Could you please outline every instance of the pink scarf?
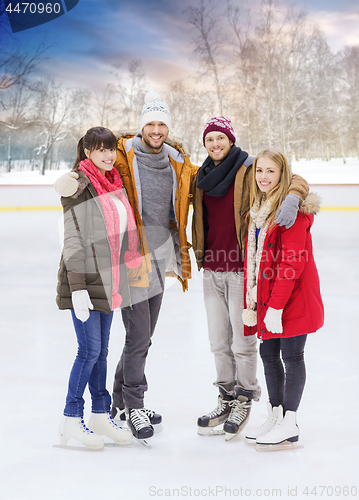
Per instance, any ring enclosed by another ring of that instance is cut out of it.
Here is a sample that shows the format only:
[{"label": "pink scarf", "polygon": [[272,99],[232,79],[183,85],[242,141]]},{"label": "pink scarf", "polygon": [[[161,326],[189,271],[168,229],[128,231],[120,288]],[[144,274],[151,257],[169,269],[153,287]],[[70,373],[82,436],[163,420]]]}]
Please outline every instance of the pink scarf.
[{"label": "pink scarf", "polygon": [[125,252],[124,256],[125,264],[130,268],[136,268],[142,263],[142,256],[137,250],[137,235],[135,217],[131,206],[123,190],[123,184],[118,171],[114,168],[103,175],[93,163],[88,159],[81,161],[78,168],[89,178],[97,193],[102,206],[106,225],[107,235],[110,245],[113,275],[112,310],[118,308],[122,301],[122,296],[118,293],[120,277],[120,220],[115,204],[109,195],[110,192],[114,192],[126,209],[128,221],[128,244],[129,250]]}]

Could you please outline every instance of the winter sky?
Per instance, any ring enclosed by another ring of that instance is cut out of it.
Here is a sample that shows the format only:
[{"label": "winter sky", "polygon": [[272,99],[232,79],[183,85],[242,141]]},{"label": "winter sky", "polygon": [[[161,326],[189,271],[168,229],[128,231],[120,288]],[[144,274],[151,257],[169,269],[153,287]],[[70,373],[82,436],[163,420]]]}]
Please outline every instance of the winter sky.
[{"label": "winter sky", "polygon": [[[60,80],[67,85],[87,85],[90,80],[93,87],[105,85],[111,78],[111,71],[114,64],[120,64],[124,69],[133,58],[143,60],[149,84],[161,90],[169,82],[186,76],[196,63],[191,59],[192,49],[190,42],[195,34],[188,22],[185,10],[190,6],[196,4],[196,0],[80,0],[76,7],[65,15],[41,26],[12,35],[7,43],[18,42],[25,46],[29,46],[45,39],[52,44],[43,70],[50,76]],[[320,26],[333,50],[339,50],[345,46],[359,44],[359,6],[356,0],[281,0],[282,5],[288,6],[292,4],[305,11]],[[232,3],[253,9],[259,4],[261,0],[232,0]],[[218,6],[226,6],[226,0],[218,0]]]}]

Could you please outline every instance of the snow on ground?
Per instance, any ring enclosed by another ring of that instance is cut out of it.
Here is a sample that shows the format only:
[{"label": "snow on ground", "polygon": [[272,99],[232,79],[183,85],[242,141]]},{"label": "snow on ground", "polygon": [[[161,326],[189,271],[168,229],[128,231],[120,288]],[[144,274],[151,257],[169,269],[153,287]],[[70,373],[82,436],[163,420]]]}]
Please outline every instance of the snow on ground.
[{"label": "snow on ground", "polygon": [[342,159],[333,159],[327,162],[320,160],[312,160],[308,161],[302,160],[292,162],[292,171],[304,177],[309,184],[359,184],[359,159],[348,159],[346,163],[344,164]]},{"label": "snow on ground", "polygon": [[[152,498],[231,498],[254,497],[285,498],[352,498],[359,495],[359,485],[357,472],[358,452],[359,382],[358,283],[359,212],[322,212],[316,218],[313,230],[315,256],[320,276],[326,314],[325,325],[318,333],[310,335],[306,348],[307,382],[298,415],[302,448],[293,451],[259,452],[244,442],[245,431],[233,441],[225,442],[223,436],[205,438],[196,434],[196,419],[215,407],[217,397],[214,364],[207,337],[206,317],[203,303],[201,273],[195,271],[188,293],[184,294],[176,281],[167,289],[148,360],[147,373],[149,385],[145,404],[163,414],[163,430],[153,437],[151,450],[135,442],[128,447],[106,446],[103,451],[89,452],[61,449],[53,446],[59,443],[57,431],[63,409],[68,377],[76,352],[76,342],[69,311],[58,311],[55,302],[56,276],[60,254],[57,232],[59,211],[0,211],[1,243],[0,249],[1,329],[0,374],[1,382],[1,462],[0,495],[3,500],[68,500],[110,498],[141,500]],[[120,313],[116,311],[111,337],[108,362],[108,386],[110,390],[115,368],[124,343],[124,332]],[[263,393],[260,403],[254,403],[248,429],[265,419],[267,398],[261,362],[258,358],[258,374]],[[86,421],[89,417],[90,397],[86,393]]]}]

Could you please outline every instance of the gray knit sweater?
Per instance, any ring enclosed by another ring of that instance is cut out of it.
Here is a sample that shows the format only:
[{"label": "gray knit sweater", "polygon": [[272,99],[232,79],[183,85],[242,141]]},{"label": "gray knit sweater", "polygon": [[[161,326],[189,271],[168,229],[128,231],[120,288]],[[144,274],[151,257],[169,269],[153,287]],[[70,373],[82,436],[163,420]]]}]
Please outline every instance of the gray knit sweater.
[{"label": "gray knit sweater", "polygon": [[172,209],[173,173],[166,150],[163,148],[161,152],[157,154],[151,153],[142,142],[142,137],[140,133],[133,138],[133,146],[139,170],[141,195],[142,199],[142,218],[145,228],[147,243],[152,259],[160,260],[166,258],[167,248],[164,244],[169,239],[169,225]]}]

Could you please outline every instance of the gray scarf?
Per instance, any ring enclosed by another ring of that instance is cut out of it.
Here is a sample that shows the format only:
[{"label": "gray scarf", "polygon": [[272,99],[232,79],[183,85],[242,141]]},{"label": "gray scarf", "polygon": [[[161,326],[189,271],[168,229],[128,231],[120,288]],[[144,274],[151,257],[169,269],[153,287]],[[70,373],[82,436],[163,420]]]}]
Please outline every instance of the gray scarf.
[{"label": "gray scarf", "polygon": [[133,148],[137,161],[141,186],[142,208],[142,219],[144,224],[149,251],[158,260],[165,258],[168,250],[165,244],[169,237],[169,231],[170,219],[174,217],[172,207],[173,174],[168,155],[165,147],[158,153],[151,153],[142,142],[142,136],[139,132],[133,139]]}]

